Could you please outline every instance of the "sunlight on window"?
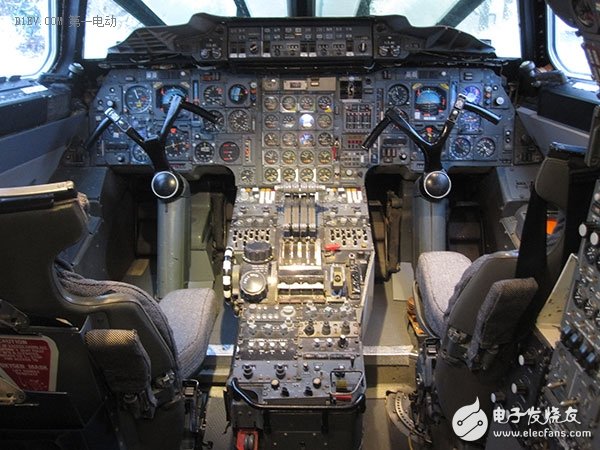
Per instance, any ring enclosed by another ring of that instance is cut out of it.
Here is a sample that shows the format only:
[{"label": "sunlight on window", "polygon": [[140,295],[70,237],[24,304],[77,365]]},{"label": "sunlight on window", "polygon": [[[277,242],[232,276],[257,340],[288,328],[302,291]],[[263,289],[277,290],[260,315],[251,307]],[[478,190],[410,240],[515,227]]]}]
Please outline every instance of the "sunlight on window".
[{"label": "sunlight on window", "polygon": [[27,0],[23,1],[0,2],[0,34],[3,42],[0,46],[0,60],[4,61],[0,68],[0,76],[20,75],[24,77],[30,77],[38,75],[41,71],[47,68],[54,54],[54,43],[52,37],[58,25],[58,19],[54,14],[53,3],[47,0]]},{"label": "sunlight on window", "polygon": [[[140,22],[111,0],[88,0],[86,15],[86,20],[93,20],[85,24],[84,57],[88,59],[102,58],[106,57],[107,49],[124,40],[135,29],[143,25]],[[102,26],[99,25],[99,21],[93,23],[94,17],[102,19]]]},{"label": "sunlight on window", "polygon": [[196,13],[203,12],[215,15],[230,16],[236,17],[237,9],[233,0],[143,0],[146,5],[159,17],[168,25],[181,24],[187,23],[192,15]]},{"label": "sunlight on window", "polygon": [[551,39],[550,46],[553,50],[553,62],[557,67],[573,77],[585,78],[590,79],[591,75],[590,68],[582,46],[583,38],[576,35],[577,29],[573,28],[568,25],[561,19],[552,13],[548,13],[552,15],[550,19],[553,23],[553,33],[550,33],[549,39]]}]

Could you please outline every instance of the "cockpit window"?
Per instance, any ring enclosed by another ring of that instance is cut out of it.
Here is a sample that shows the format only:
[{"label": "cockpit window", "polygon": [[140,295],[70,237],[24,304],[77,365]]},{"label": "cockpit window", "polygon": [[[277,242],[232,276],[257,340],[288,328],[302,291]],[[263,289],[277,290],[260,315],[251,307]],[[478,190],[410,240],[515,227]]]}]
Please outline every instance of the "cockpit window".
[{"label": "cockpit window", "polygon": [[548,46],[551,59],[556,68],[565,72],[569,77],[587,80],[591,80],[591,74],[589,65],[582,47],[583,42],[583,38],[577,35],[577,29],[569,26],[564,21],[549,10],[548,15],[549,32],[548,35]]},{"label": "cockpit window", "polygon": [[20,75],[21,77],[34,78],[52,65],[56,55],[56,30],[62,23],[62,17],[58,16],[55,0],[22,0],[0,2],[0,34],[4,42],[0,47],[0,59],[5,62],[0,67],[0,76]]},{"label": "cockpit window", "polygon": [[[364,16],[371,15],[388,15],[397,14],[406,16],[412,25],[419,26],[448,25],[469,33],[480,39],[490,41],[499,57],[521,57],[521,48],[517,0],[483,0],[466,2],[461,0],[404,0],[400,1],[378,0],[316,0],[314,14],[318,17]],[[113,0],[88,0],[87,16],[113,14],[116,18],[116,26],[112,28],[87,26],[84,53],[85,58],[104,58],[108,48],[123,40],[138,26],[151,25],[171,25],[187,23],[193,14],[203,12],[215,15],[234,17],[288,17],[291,13],[289,0],[143,0],[139,3],[122,0],[118,2],[127,9],[120,8]]]}]

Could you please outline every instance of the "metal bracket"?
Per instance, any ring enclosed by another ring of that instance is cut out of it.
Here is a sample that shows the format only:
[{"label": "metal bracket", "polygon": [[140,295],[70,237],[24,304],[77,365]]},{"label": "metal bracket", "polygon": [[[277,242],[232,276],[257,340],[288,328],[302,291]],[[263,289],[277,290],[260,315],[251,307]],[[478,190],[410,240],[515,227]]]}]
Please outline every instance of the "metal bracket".
[{"label": "metal bracket", "polygon": [[4,300],[0,300],[0,327],[7,327],[15,331],[19,331],[29,327],[30,322],[28,316],[16,308],[11,304]]},{"label": "metal bracket", "polygon": [[0,406],[12,406],[16,404],[19,404],[24,402],[26,398],[24,391],[12,382],[4,378],[0,377]]}]

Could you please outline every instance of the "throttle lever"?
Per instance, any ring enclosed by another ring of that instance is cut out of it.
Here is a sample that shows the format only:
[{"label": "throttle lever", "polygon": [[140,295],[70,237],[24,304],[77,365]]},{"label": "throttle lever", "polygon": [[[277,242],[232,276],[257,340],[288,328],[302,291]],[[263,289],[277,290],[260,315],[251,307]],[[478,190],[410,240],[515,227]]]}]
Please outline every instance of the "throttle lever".
[{"label": "throttle lever", "polygon": [[478,105],[469,102],[465,102],[464,107],[465,110],[475,113],[479,115],[490,122],[496,125],[501,121],[501,117],[494,113]]}]

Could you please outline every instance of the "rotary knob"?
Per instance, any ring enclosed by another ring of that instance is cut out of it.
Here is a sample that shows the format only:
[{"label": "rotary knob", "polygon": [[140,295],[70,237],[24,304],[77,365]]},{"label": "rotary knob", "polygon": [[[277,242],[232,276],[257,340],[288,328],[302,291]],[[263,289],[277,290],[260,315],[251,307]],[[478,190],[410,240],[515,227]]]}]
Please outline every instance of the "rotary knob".
[{"label": "rotary knob", "polygon": [[242,298],[249,302],[255,303],[259,302],[265,298],[267,293],[267,282],[265,277],[262,273],[255,271],[250,271],[243,274],[240,280],[240,289]]},{"label": "rotary knob", "polygon": [[265,241],[253,241],[246,244],[244,248],[244,258],[247,262],[255,264],[261,264],[266,262],[270,260],[272,256],[272,249],[271,244]]}]

